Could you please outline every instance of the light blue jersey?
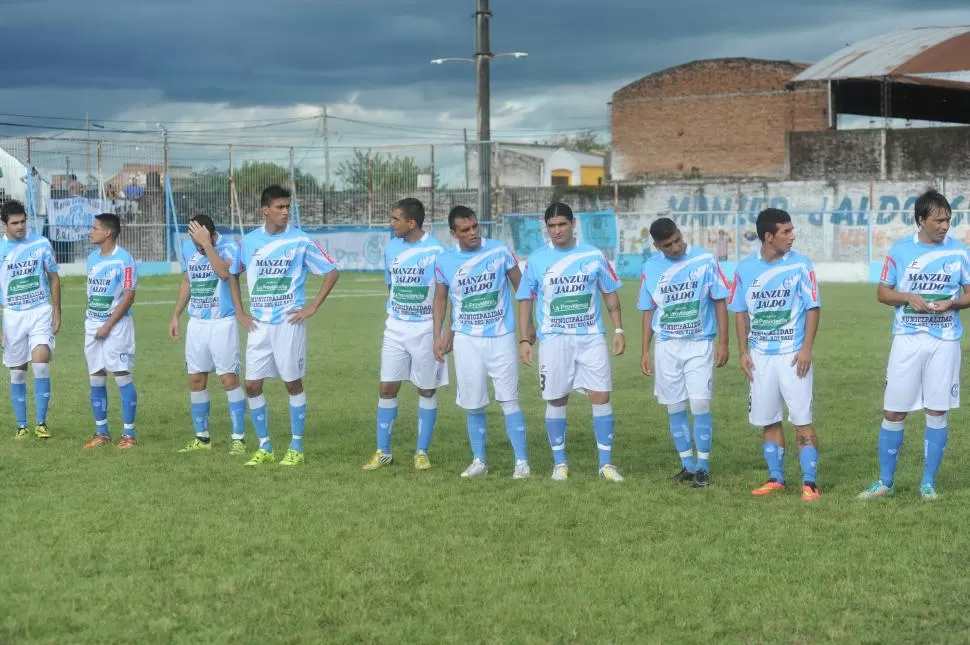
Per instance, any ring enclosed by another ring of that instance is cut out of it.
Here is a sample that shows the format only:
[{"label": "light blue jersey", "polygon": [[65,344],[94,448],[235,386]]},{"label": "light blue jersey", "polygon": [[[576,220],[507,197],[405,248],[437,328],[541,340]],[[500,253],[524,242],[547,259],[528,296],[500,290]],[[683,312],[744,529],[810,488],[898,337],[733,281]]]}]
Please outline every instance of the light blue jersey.
[{"label": "light blue jersey", "polygon": [[717,335],[719,329],[712,301],[726,299],[730,294],[727,282],[713,253],[705,249],[689,246],[678,260],[670,260],[662,253],[653,254],[644,264],[637,308],[643,311],[659,310],[652,317],[652,328],[658,342],[672,339],[711,340]]},{"label": "light blue jersey", "polygon": [[304,287],[308,271],[317,275],[324,275],[336,269],[335,263],[319,244],[306,233],[294,226],[272,236],[262,227],[245,235],[242,242],[242,254],[240,270],[246,272],[251,316],[259,321],[272,324],[279,324],[285,321],[287,314],[302,309],[305,304]]},{"label": "light blue jersey", "polygon": [[751,350],[768,355],[786,354],[798,352],[803,345],[807,310],[821,307],[815,274],[810,259],[793,252],[789,252],[777,261],[768,263],[758,253],[739,262],[728,305],[729,311],[739,313],[748,312],[750,319],[749,346]]},{"label": "light blue jersey", "polygon": [[395,238],[386,246],[384,256],[385,282],[391,288],[387,304],[388,319],[407,322],[429,322],[433,320],[432,309],[435,284],[435,264],[437,256],[444,252],[444,247],[432,236],[426,232],[421,239],[411,244],[402,238]]},{"label": "light blue jersey", "polygon": [[[235,310],[230,291],[228,281],[219,279],[204,251],[199,251],[194,242],[190,239],[183,241],[180,257],[181,268],[188,278],[190,290],[190,296],[187,310],[190,317],[205,320],[220,319],[235,316]],[[223,236],[219,236],[214,245],[217,255],[228,263],[228,269],[231,274],[238,275],[241,269],[240,256],[241,249],[239,243]]]},{"label": "light blue jersey", "polygon": [[[948,235],[940,245],[926,245],[919,241],[917,233],[894,244],[886,258],[880,280],[882,284],[896,288],[897,292],[919,294],[928,302],[956,299],[960,297],[964,286],[970,285],[970,256],[966,245]],[[952,310],[939,314],[917,312],[907,305],[895,306],[892,334],[897,335],[924,333],[943,340],[959,340],[962,336],[962,326],[958,311]]]},{"label": "light blue jersey", "polygon": [[579,243],[568,249],[557,249],[551,243],[532,253],[528,258],[525,272],[516,295],[517,300],[536,299],[537,334],[541,340],[552,335],[585,335],[605,333],[599,297],[600,293],[614,293],[623,285],[601,250],[589,244]]},{"label": "light blue jersey", "polygon": [[498,241],[482,238],[480,248],[466,253],[457,246],[437,256],[436,267],[437,280],[448,287],[452,308],[452,331],[472,336],[492,337],[505,335],[514,332],[515,326],[511,295],[508,286],[507,273],[518,265],[516,258],[505,244]]},{"label": "light blue jersey", "polygon": [[12,240],[5,236],[0,242],[0,292],[4,308],[14,311],[22,311],[49,304],[50,292],[47,274],[58,272],[58,267],[50,241],[46,238],[29,232],[22,241]]},{"label": "light blue jersey", "polygon": [[[87,278],[87,305],[86,316],[89,321],[104,322],[112,315],[122,299],[125,291],[135,291],[137,284],[137,269],[135,261],[126,249],[116,245],[115,251],[105,257],[97,247],[89,255],[86,262]],[[132,314],[130,307],[124,316],[129,318]]]}]

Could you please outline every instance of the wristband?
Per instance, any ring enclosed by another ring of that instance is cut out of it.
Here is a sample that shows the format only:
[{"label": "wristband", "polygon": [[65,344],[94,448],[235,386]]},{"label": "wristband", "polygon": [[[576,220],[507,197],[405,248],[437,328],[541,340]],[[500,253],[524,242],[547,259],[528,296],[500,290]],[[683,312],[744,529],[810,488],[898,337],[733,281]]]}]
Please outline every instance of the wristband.
[{"label": "wristband", "polygon": [[624,330],[621,328],[617,328],[614,330],[614,334],[618,334],[622,335],[624,334]]}]

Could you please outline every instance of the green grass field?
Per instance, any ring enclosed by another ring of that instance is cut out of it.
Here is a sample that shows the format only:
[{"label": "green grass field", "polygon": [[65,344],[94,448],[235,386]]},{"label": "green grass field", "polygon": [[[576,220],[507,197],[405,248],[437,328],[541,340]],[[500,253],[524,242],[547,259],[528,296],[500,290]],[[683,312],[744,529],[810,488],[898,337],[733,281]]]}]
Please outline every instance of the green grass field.
[{"label": "green grass field", "polygon": [[[248,469],[227,454],[229,425],[224,396],[212,379],[212,454],[175,454],[192,436],[182,347],[166,338],[177,280],[142,279],[136,309],[139,448],[81,450],[93,429],[82,348],[83,282],[65,278],[65,312],[53,369],[52,440],[18,442],[6,393],[0,442],[2,569],[0,576],[0,643],[966,643],[970,637],[967,566],[970,489],[966,408],[951,415],[952,434],[937,486],[942,499],[930,504],[917,496],[922,457],[923,415],[912,416],[900,462],[896,498],[865,505],[853,499],[878,473],[876,446],[892,312],[876,303],[871,285],[822,285],[823,317],[816,352],[816,419],[820,442],[820,503],[805,504],[796,493],[800,474],[793,449],[786,458],[789,492],[759,500],[748,492],[766,478],[759,433],[746,424],[747,394],[733,341],[730,365],[716,373],[711,487],[697,491],[669,481],[678,468],[664,412],[651,397],[652,385],[639,371],[640,326],[633,283],[622,290],[629,352],[615,361],[616,462],[628,481],[615,485],[598,480],[588,400],[575,396],[570,404],[570,482],[550,482],[551,463],[535,373],[523,373],[522,402],[528,423],[533,479],[511,481],[512,458],[497,405],[490,407],[489,477],[463,481],[457,476],[470,460],[464,421],[450,386],[439,394],[439,424],[431,452],[434,469],[419,474],[409,464],[416,433],[416,394],[406,384],[395,434],[396,466],[370,474],[358,467],[372,454],[384,288],[379,277],[345,274],[323,310],[309,322],[307,467]],[[280,454],[288,442],[287,400],[281,382],[266,384],[272,434]],[[112,429],[120,428],[117,388],[109,383]]]}]

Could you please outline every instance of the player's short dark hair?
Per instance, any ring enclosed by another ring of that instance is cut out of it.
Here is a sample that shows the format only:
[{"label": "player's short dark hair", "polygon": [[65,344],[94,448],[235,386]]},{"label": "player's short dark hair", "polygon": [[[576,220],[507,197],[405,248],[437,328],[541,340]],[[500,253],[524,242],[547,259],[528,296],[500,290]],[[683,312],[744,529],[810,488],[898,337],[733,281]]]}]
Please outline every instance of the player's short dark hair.
[{"label": "player's short dark hair", "polygon": [[210,216],[204,214],[200,214],[193,217],[189,222],[196,222],[208,230],[211,234],[216,232],[216,228],[214,223]]},{"label": "player's short dark hair", "polygon": [[119,218],[117,215],[110,213],[102,213],[95,216],[95,220],[100,221],[111,232],[113,241],[117,242],[120,236],[121,230],[121,223]]},{"label": "player's short dark hair", "polygon": [[464,219],[477,218],[476,213],[468,207],[459,205],[451,209],[448,216],[448,223],[451,230],[455,230],[455,220],[460,219]]},{"label": "player's short dark hair", "polygon": [[766,234],[776,234],[779,225],[792,221],[790,214],[782,209],[772,208],[768,208],[761,211],[757,217],[756,224],[756,228],[759,239],[763,242]]},{"label": "player's short dark hair", "polygon": [[676,234],[679,229],[673,220],[667,217],[660,217],[651,224],[649,231],[653,240],[658,243],[668,239]]},{"label": "player's short dark hair", "polygon": [[276,184],[265,187],[261,194],[261,207],[267,207],[274,201],[280,199],[291,199],[292,195],[291,191],[279,185]]},{"label": "player's short dark hair", "polygon": [[9,216],[22,214],[26,217],[27,214],[25,209],[23,203],[17,200],[9,200],[4,202],[0,208],[0,220],[5,224],[7,223]]},{"label": "player's short dark hair", "polygon": [[422,228],[425,217],[425,210],[421,201],[417,198],[409,197],[400,200],[394,204],[392,210],[399,210],[405,219],[415,222],[418,228]]},{"label": "player's short dark hair", "polygon": [[919,196],[915,202],[914,211],[915,220],[917,224],[929,217],[932,212],[938,209],[942,209],[948,214],[952,214],[952,209],[950,203],[942,194],[932,188]]},{"label": "player's short dark hair", "polygon": [[570,222],[574,221],[574,215],[571,207],[564,203],[557,202],[550,205],[546,210],[544,214],[544,221],[547,223],[552,217],[563,216]]}]

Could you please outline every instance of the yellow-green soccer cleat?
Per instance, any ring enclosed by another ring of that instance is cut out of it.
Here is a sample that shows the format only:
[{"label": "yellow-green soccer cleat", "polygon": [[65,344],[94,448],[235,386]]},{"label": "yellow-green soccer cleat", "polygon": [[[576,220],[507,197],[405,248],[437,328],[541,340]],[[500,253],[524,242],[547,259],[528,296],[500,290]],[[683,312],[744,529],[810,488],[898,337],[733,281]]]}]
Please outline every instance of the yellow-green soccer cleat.
[{"label": "yellow-green soccer cleat", "polygon": [[305,458],[303,452],[300,452],[293,449],[289,449],[282,460],[279,463],[280,466],[297,466],[305,464]]},{"label": "yellow-green soccer cleat", "polygon": [[29,431],[25,428],[18,428],[15,435],[15,439],[22,440],[29,438]]},{"label": "yellow-green soccer cleat", "polygon": [[389,453],[384,453],[378,449],[374,454],[369,461],[361,466],[362,470],[371,471],[376,470],[386,466],[390,466],[393,462],[393,456]]},{"label": "yellow-green soccer cleat", "polygon": [[229,455],[246,455],[246,445],[244,441],[237,439],[233,439],[230,445],[229,450]]},{"label": "yellow-green soccer cleat", "polygon": [[211,451],[212,447],[211,442],[204,442],[197,438],[178,451],[180,453],[187,453],[203,451]]},{"label": "yellow-green soccer cleat", "polygon": [[38,424],[35,428],[35,434],[37,438],[46,439],[51,438],[51,434],[46,424]]},{"label": "yellow-green soccer cleat", "polygon": [[422,471],[431,469],[431,463],[426,452],[422,451],[415,452],[414,461],[414,468],[417,470]]},{"label": "yellow-green soccer cleat", "polygon": [[266,463],[273,463],[277,460],[272,452],[268,452],[261,448],[254,452],[250,458],[245,464],[247,466],[257,466]]}]

